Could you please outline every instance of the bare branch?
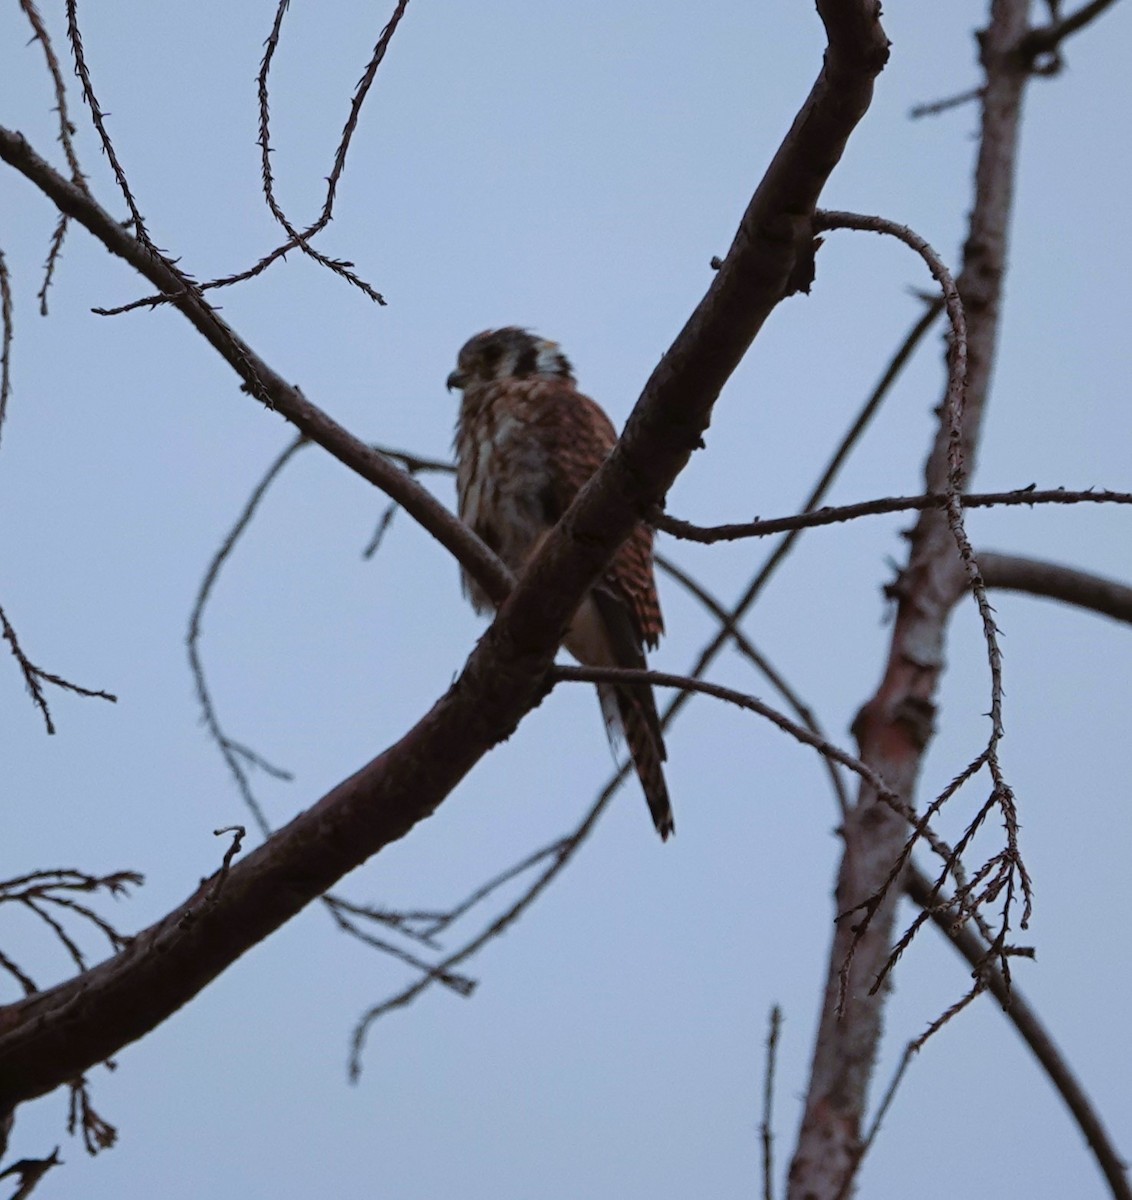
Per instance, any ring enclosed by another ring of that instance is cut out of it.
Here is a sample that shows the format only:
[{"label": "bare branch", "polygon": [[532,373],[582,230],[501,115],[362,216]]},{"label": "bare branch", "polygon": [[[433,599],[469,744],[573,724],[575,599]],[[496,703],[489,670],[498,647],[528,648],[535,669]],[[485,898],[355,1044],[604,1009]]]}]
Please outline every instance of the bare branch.
[{"label": "bare branch", "polygon": [[1037,61],[1055,52],[1066,39],[1089,25],[1114,5],[1115,0],[1091,0],[1070,15],[1047,25],[1029,30],[1020,41],[1018,48],[1019,53],[1031,66]]},{"label": "bare branch", "polygon": [[10,648],[24,677],[26,685],[35,705],[41,710],[48,734],[54,735],[55,729],[41,684],[47,683],[88,698],[101,698],[113,703],[117,701],[117,696],[102,690],[88,689],[73,683],[32,663],[20,646],[17,636],[2,607],[0,607],[0,637],[9,643]]},{"label": "bare branch", "polygon": [[[37,157],[21,136],[0,129],[0,154],[163,291],[238,372],[252,392],[373,481],[384,480],[390,495],[432,520],[461,563],[479,555],[471,574],[504,603],[450,690],[401,739],[233,866],[223,891],[212,906],[199,905],[200,893],[135,938],[129,949],[78,978],[0,1011],[0,1106],[49,1090],[156,1026],[250,947],[282,924],[346,873],[427,817],[489,749],[507,737],[543,694],[558,641],[581,597],[637,523],[659,503],[699,443],[721,389],[768,316],[799,277],[798,264],[811,247],[810,218],[823,186],[871,99],[874,78],[887,61],[888,48],[873,0],[818,0],[829,40],[816,84],[749,204],[730,251],[690,319],[653,373],[616,448],[578,497],[509,595],[509,577],[478,540],[409,478],[333,423],[272,371],[165,265]],[[65,1025],[49,1017],[79,991],[82,1013]],[[495,924],[514,920],[514,907]]]},{"label": "bare branch", "polygon": [[978,87],[935,101],[917,105],[909,110],[909,118],[918,119],[928,116],[938,115],[950,110],[981,99],[983,95],[983,89]]},{"label": "bare branch", "polygon": [[905,876],[904,887],[911,900],[922,908],[976,973],[985,980],[986,989],[995,997],[1004,1013],[1028,1045],[1074,1117],[1117,1200],[1132,1200],[1126,1166],[1083,1087],[1040,1019],[1017,987],[1010,984],[991,959],[992,950],[969,926],[956,924],[947,907],[939,904],[936,890],[927,876],[913,864]]},{"label": "bare branch", "polygon": [[127,233],[108,213],[52,169],[19,134],[0,127],[0,157],[21,172],[58,206],[91,232],[106,248],[129,263],[171,297],[172,302],[241,378],[247,391],[291,422],[299,431],[395,500],[468,570],[494,599],[502,599],[512,583],[511,575],[473,533],[406,472],[394,466],[385,455],[371,449],[310,402],[265,363],[200,296],[196,287],[159,255]]},{"label": "bare branch", "polygon": [[776,1003],[771,1009],[766,1047],[766,1059],[763,1094],[763,1116],[760,1127],[763,1155],[763,1200],[774,1200],[773,1173],[773,1109],[775,1073],[777,1061],[778,1044],[782,1021],[782,1011]]},{"label": "bare branch", "polygon": [[221,281],[214,281],[206,286],[220,286],[258,275],[271,262],[297,247],[317,262],[344,278],[379,305],[385,305],[384,298],[351,269],[352,264],[326,256],[312,247],[309,240],[326,226],[331,218],[338,183],[345,167],[346,156],[362,107],[393,35],[407,7],[408,0],[399,0],[393,15],[381,33],[363,75],[356,88],[350,111],[327,183],[326,199],[320,217],[303,232],[299,232],[287,218],[276,198],[271,160],[269,99],[268,82],[274,55],[278,47],[283,19],[289,6],[289,0],[279,0],[257,79],[257,91],[259,107],[259,144],[261,148],[261,170],[264,195],[271,213],[288,234],[289,242],[259,261],[253,268]]},{"label": "bare branch", "polygon": [[[72,182],[81,189],[88,190],[85,176],[81,169],[73,142],[75,128],[69,117],[66,90],[60,65],[47,29],[33,0],[19,0],[20,6],[28,19],[33,31],[33,39],[39,42],[43,50],[48,70],[51,76],[56,98],[56,109],[59,119],[59,138],[69,167]],[[51,239],[42,285],[37,296],[41,315],[48,315],[48,295],[68,227],[68,217],[61,215]]]},{"label": "bare branch", "polygon": [[7,405],[11,390],[11,347],[13,335],[13,313],[10,275],[5,257],[0,249],[0,438],[2,438],[3,428]]},{"label": "bare branch", "polygon": [[[957,534],[960,484],[973,472],[995,350],[1017,147],[1021,96],[1029,76],[1013,52],[1026,27],[1029,0],[993,0],[991,24],[980,40],[985,77],[974,201],[957,287],[968,319],[966,398],[961,414],[956,399],[956,370],[949,374],[948,400],[925,471],[925,493],[951,493],[947,521],[937,508],[923,512],[910,536],[908,562],[893,591],[897,604],[888,657],[879,687],[859,713],[855,726],[861,756],[908,800],[914,795],[922,756],[931,736],[937,686],[943,669],[946,629],[955,598],[971,579],[970,559]],[[871,1070],[881,1032],[885,992],[869,988],[888,957],[896,906],[895,888],[891,888],[863,940],[847,923],[839,923],[833,941],[802,1126],[790,1172],[789,1200],[833,1200],[854,1169]],[[843,828],[845,847],[837,884],[837,911],[848,912],[881,887],[907,836],[905,823],[881,810],[865,787]],[[1006,829],[1007,854],[1018,865],[1016,814],[1008,787],[996,778],[995,795]],[[1002,932],[1008,925],[1014,876],[1010,876]],[[851,951],[856,956],[848,982],[841,971]],[[1002,730],[997,712],[992,719],[991,746]],[[984,599],[984,633],[993,641]]]},{"label": "bare branch", "polygon": [[[704,527],[662,513],[654,516],[651,523],[658,529],[679,539],[704,544],[774,535],[779,533],[836,524],[867,516],[945,508],[948,502],[948,493],[938,492],[920,496],[884,498],[800,513],[794,516]],[[984,508],[1014,506],[1094,504],[1132,505],[1132,493],[1103,490],[1069,491],[1063,488],[1038,490],[1031,486],[1006,492],[984,493],[964,493],[962,501],[964,508]]]},{"label": "bare branch", "polygon": [[[118,158],[104,121],[105,115],[96,97],[86,59],[77,17],[77,0],[67,0],[66,7],[68,36],[75,61],[75,70],[80,79],[83,98],[87,105],[103,148],[130,213],[137,240],[156,257],[163,257],[150,238],[140,211],[130,188],[123,168]],[[89,196],[89,191],[81,180],[71,179],[77,190]]]},{"label": "bare branch", "polygon": [[10,1176],[18,1176],[19,1182],[16,1190],[7,1200],[26,1200],[49,1170],[63,1163],[58,1157],[59,1151],[58,1145],[49,1157],[44,1159],[21,1159],[0,1172],[0,1179]]},{"label": "bare branch", "polygon": [[85,1148],[92,1157],[100,1151],[113,1148],[118,1136],[116,1128],[101,1117],[91,1105],[88,1082],[83,1075],[69,1082],[70,1096],[68,1123],[68,1133],[74,1135],[77,1131],[81,1132]]},{"label": "bare branch", "polygon": [[1132,587],[1082,570],[1040,560],[989,551],[980,551],[979,558],[988,587],[1019,591],[1033,595],[1058,600],[1102,614],[1126,623],[1132,623]]}]

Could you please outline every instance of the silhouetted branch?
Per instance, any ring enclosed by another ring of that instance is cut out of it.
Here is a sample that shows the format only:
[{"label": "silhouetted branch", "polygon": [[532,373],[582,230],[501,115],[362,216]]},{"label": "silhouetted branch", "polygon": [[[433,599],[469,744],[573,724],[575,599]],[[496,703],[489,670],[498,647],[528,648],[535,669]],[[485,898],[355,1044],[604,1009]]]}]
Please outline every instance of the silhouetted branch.
[{"label": "silhouetted branch", "polygon": [[[350,112],[340,140],[333,167],[327,181],[327,191],[322,213],[307,230],[300,232],[292,225],[277,201],[271,164],[270,125],[268,81],[274,55],[278,47],[283,19],[290,0],[279,0],[257,79],[257,91],[259,107],[259,143],[261,150],[261,171],[264,197],[272,214],[288,235],[289,242],[263,259],[248,271],[222,281],[227,284],[259,273],[274,259],[297,247],[317,262],[345,279],[379,305],[385,305],[384,298],[350,268],[353,264],[327,257],[310,245],[309,240],[330,222],[338,183],[344,169],[347,152],[363,105],[391,39],[407,7],[408,0],[399,0],[392,17],[380,34],[371,58],[356,88]],[[212,286],[221,286],[221,282],[215,280]]]},{"label": "silhouetted branch", "polygon": [[511,574],[469,529],[406,472],[393,465],[385,455],[371,449],[310,402],[263,361],[200,296],[198,287],[166,260],[131,235],[101,207],[47,164],[19,134],[0,127],[0,156],[44,192],[61,211],[68,213],[114,254],[122,258],[171,297],[171,302],[235,371],[250,394],[288,419],[300,432],[399,503],[474,576],[489,595],[498,600],[507,594],[512,582]]},{"label": "silhouetted branch", "polygon": [[10,1176],[17,1176],[19,1181],[16,1191],[9,1196],[7,1200],[26,1200],[49,1170],[63,1164],[58,1155],[60,1147],[56,1147],[47,1159],[21,1159],[0,1172],[0,1179]]},{"label": "silhouetted branch", "polygon": [[101,698],[114,703],[118,697],[105,691],[84,688],[33,664],[20,646],[17,636],[2,607],[0,607],[0,637],[9,643],[10,649],[24,677],[26,685],[35,705],[40,709],[44,719],[47,733],[53,736],[55,729],[41,684],[46,683],[88,698]]},{"label": "silhouetted branch", "polygon": [[[822,189],[871,99],[874,79],[887,61],[888,47],[873,0],[818,0],[828,39],[818,80],[743,215],[733,245],[699,305],[650,378],[617,445],[559,522],[511,592],[509,575],[473,535],[404,473],[352,438],[264,364],[178,276],[35,155],[22,137],[0,128],[0,155],[159,287],[240,374],[250,392],[389,493],[447,544],[489,595],[504,602],[449,691],[403,737],[234,865],[214,906],[201,906],[196,895],[140,935],[119,956],[54,989],[0,1010],[0,1107],[54,1088],[153,1028],[235,960],[355,867],[430,815],[487,751],[508,736],[542,696],[559,637],[584,593],[637,523],[658,504],[700,443],[720,391],[769,315],[799,278],[798,266],[812,246],[810,218]],[[64,1024],[51,1017],[80,991],[82,1013]],[[514,908],[495,924],[514,919]]]},{"label": "silhouetted branch", "polygon": [[983,95],[983,88],[977,87],[936,101],[924,103],[914,106],[909,111],[909,118],[915,119],[942,114],[947,111],[981,99]]},{"label": "silhouetted branch", "polygon": [[94,1157],[101,1150],[113,1148],[118,1136],[116,1128],[100,1116],[90,1103],[89,1086],[85,1077],[81,1076],[69,1082],[70,1094],[68,1133],[74,1135],[77,1131],[81,1133],[87,1153]]},{"label": "silhouetted branch", "polygon": [[773,1173],[773,1112],[774,1086],[779,1037],[782,1021],[781,1008],[776,1003],[771,1009],[766,1047],[766,1058],[763,1094],[763,1116],[760,1125],[763,1167],[763,1200],[774,1200]]},{"label": "silhouetted branch", "polygon": [[1105,615],[1125,623],[1132,623],[1132,587],[1079,569],[1021,556],[981,550],[979,557],[988,586],[998,589],[1020,591],[1031,595],[1058,600]]},{"label": "silhouetted branch", "polygon": [[[793,516],[714,526],[698,526],[663,513],[653,516],[652,523],[656,528],[677,538],[703,544],[769,536],[786,531],[794,531],[846,522],[868,516],[946,508],[948,500],[947,493],[938,492],[920,496],[890,497],[803,512]],[[1015,506],[1093,504],[1132,505],[1132,493],[1101,490],[1070,491],[1063,488],[1038,490],[1031,485],[1014,491],[987,493],[964,493],[962,501],[964,508],[985,508]]]},{"label": "silhouetted branch", "polygon": [[13,313],[10,275],[5,257],[0,249],[0,438],[2,438],[4,421],[11,388],[11,347],[13,335]]},{"label": "silhouetted branch", "polygon": [[1069,15],[1047,25],[1030,29],[1021,39],[1018,49],[1021,56],[1031,65],[1040,58],[1055,52],[1066,39],[1093,22],[1114,4],[1116,0],[1092,0]]},{"label": "silhouetted branch", "polygon": [[905,889],[910,898],[925,911],[959,953],[964,957],[998,1002],[1004,1014],[1023,1038],[1072,1113],[1117,1200],[1132,1200],[1126,1165],[1113,1143],[1098,1113],[1050,1034],[1017,987],[1010,984],[994,964],[991,949],[970,927],[956,923],[947,906],[939,903],[936,890],[928,877],[913,864],[905,876]]},{"label": "silhouetted branch", "polygon": [[[943,413],[925,470],[925,494],[948,492],[947,520],[937,508],[923,511],[910,535],[907,565],[890,591],[897,602],[888,654],[880,684],[858,715],[854,728],[862,757],[908,802],[914,797],[924,750],[930,741],[948,623],[955,599],[969,583],[978,594],[977,571],[961,529],[960,489],[975,468],[980,429],[994,359],[1018,139],[1021,94],[1029,77],[1013,52],[1027,25],[1029,0],[992,0],[990,27],[979,38],[985,80],[973,204],[957,286],[967,319],[965,403],[960,408],[954,359]],[[834,1200],[855,1170],[871,1071],[861,1066],[874,1060],[881,1033],[885,991],[869,989],[889,957],[897,889],[891,886],[863,937],[848,920],[838,922],[831,949],[803,1119],[789,1177],[789,1200]],[[845,847],[837,878],[837,912],[851,912],[884,885],[907,837],[906,823],[883,811],[865,786],[842,828]],[[999,775],[993,752],[1001,735],[999,664],[989,606],[979,597],[992,672],[992,729],[985,757],[994,778],[993,798],[1005,824],[1006,855],[1013,869],[1003,885],[999,943],[1004,946],[1013,906],[1016,871],[1028,906],[1028,885],[1017,847],[1017,817],[1011,792]],[[854,959],[849,977],[842,970],[851,952]]]},{"label": "silhouetted branch", "polygon": [[[105,123],[105,115],[96,97],[85,54],[77,16],[77,0],[66,0],[67,31],[75,61],[75,70],[80,80],[83,98],[87,105],[103,149],[130,213],[137,241],[154,256],[166,262],[170,269],[174,269],[150,239],[145,223],[129,185],[123,168],[118,158]],[[78,190],[90,198],[85,183],[72,180]]]}]

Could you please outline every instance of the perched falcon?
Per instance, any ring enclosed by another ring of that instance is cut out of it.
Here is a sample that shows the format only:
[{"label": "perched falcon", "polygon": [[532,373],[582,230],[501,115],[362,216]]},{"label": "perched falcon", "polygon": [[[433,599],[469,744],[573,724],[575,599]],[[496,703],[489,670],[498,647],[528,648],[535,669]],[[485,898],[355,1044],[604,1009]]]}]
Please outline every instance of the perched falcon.
[{"label": "perched falcon", "polygon": [[[474,335],[459,352],[457,367],[446,384],[463,392],[455,439],[459,515],[518,574],[613,447],[618,437],[608,417],[595,402],[578,391],[570,364],[557,345],[513,326]],[[653,569],[652,531],[642,523],[621,546],[598,583],[584,597],[568,629],[564,645],[582,665],[645,668],[644,647],[655,648],[663,628]],[[675,830],[662,764],[666,756],[652,687],[647,684],[597,685],[609,735],[623,733],[656,827],[663,840]],[[478,612],[493,607],[483,590],[465,573],[464,588]]]}]

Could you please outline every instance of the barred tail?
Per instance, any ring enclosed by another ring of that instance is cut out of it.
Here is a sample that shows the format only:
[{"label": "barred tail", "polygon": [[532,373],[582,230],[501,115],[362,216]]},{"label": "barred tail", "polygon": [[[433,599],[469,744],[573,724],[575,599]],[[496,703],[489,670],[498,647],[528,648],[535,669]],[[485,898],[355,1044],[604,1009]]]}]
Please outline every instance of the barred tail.
[{"label": "barred tail", "polygon": [[674,832],[674,817],[662,766],[666,756],[653,690],[648,684],[615,685],[598,685],[603,709],[611,727],[619,724],[644,793],[655,826],[663,841]]}]

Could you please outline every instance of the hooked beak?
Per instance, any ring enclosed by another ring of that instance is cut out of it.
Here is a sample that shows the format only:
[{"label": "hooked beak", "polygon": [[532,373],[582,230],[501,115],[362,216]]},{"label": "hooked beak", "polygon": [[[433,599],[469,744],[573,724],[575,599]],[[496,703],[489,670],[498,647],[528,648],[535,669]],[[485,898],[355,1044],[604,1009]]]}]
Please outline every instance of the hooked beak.
[{"label": "hooked beak", "polygon": [[463,390],[466,383],[466,376],[458,370],[453,370],[446,379],[446,388],[449,392],[455,388]]}]

